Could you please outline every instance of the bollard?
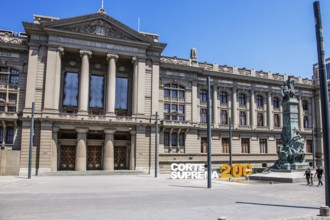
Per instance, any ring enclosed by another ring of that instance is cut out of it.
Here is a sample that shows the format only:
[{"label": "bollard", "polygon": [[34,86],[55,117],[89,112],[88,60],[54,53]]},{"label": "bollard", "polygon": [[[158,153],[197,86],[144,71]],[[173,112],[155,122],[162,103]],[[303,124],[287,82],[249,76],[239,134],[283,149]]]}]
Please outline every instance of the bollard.
[{"label": "bollard", "polygon": [[321,206],[320,209],[320,216],[330,216],[330,210],[328,206]]},{"label": "bollard", "polygon": [[225,217],[218,217],[218,220],[227,220],[227,218]]}]

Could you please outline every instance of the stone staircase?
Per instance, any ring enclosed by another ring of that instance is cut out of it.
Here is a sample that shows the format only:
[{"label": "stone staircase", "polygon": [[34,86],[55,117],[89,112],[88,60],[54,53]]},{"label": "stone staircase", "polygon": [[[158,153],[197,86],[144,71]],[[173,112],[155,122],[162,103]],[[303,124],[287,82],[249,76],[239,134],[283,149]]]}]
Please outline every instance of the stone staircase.
[{"label": "stone staircase", "polygon": [[91,170],[87,171],[59,171],[53,172],[39,173],[38,176],[93,176],[112,175],[146,175],[147,173],[142,171],[130,170],[116,170],[112,171],[94,170]]}]

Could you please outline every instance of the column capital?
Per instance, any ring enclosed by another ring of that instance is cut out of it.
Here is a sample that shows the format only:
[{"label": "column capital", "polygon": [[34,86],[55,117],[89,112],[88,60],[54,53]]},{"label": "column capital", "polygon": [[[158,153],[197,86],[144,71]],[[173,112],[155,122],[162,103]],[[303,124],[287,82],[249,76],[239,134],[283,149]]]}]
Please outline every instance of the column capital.
[{"label": "column capital", "polygon": [[130,133],[132,136],[135,136],[137,132],[135,131],[137,130],[131,130]]},{"label": "column capital", "polygon": [[132,63],[134,63],[139,59],[135,56],[133,57],[132,58]]},{"label": "column capital", "polygon": [[80,54],[82,58],[83,55],[88,55],[89,59],[91,57],[92,53],[92,51],[84,50],[80,50]]},{"label": "column capital", "polygon": [[64,47],[58,47],[57,50],[60,54],[60,55],[64,55]]},{"label": "column capital", "polygon": [[88,129],[86,128],[76,128],[77,133],[79,134],[83,134],[88,132]]},{"label": "column capital", "polygon": [[104,133],[107,134],[111,134],[109,135],[113,134],[112,135],[116,132],[116,129],[104,129]]},{"label": "column capital", "polygon": [[106,57],[107,61],[110,61],[111,58],[114,58],[117,62],[117,59],[120,57],[118,55],[114,54],[107,53],[107,59]]}]

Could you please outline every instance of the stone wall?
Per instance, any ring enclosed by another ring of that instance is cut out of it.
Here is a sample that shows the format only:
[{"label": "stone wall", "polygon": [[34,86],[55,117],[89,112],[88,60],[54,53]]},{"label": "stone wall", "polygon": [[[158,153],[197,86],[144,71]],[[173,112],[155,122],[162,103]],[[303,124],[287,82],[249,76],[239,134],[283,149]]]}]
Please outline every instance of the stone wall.
[{"label": "stone wall", "polygon": [[13,175],[15,176],[19,174],[20,160],[20,151],[12,151],[0,150],[0,176]]}]

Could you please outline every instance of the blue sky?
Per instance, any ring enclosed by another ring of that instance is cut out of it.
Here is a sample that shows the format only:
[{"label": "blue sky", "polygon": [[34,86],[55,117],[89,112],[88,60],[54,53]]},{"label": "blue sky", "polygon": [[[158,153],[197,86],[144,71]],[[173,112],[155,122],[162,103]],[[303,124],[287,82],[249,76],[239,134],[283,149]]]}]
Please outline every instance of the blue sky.
[{"label": "blue sky", "polygon": [[[146,32],[156,33],[160,35],[160,41],[168,44],[162,55],[169,56],[176,56],[182,58],[189,58],[189,52],[192,47],[197,48],[198,60],[202,62],[217,63],[217,64],[250,68],[284,74],[293,75],[311,78],[312,74],[312,64],[317,62],[317,58],[313,8],[313,0],[195,0],[169,0],[165,1],[147,0],[104,0],[105,9],[109,15],[136,30],[139,16],[141,21],[140,30]],[[34,20],[32,14],[38,14],[64,18],[72,17],[96,12],[101,7],[101,0],[13,0],[1,2],[0,29],[13,30],[19,32],[24,31],[21,22]],[[330,57],[330,0],[320,0],[324,32],[326,56]]]}]

